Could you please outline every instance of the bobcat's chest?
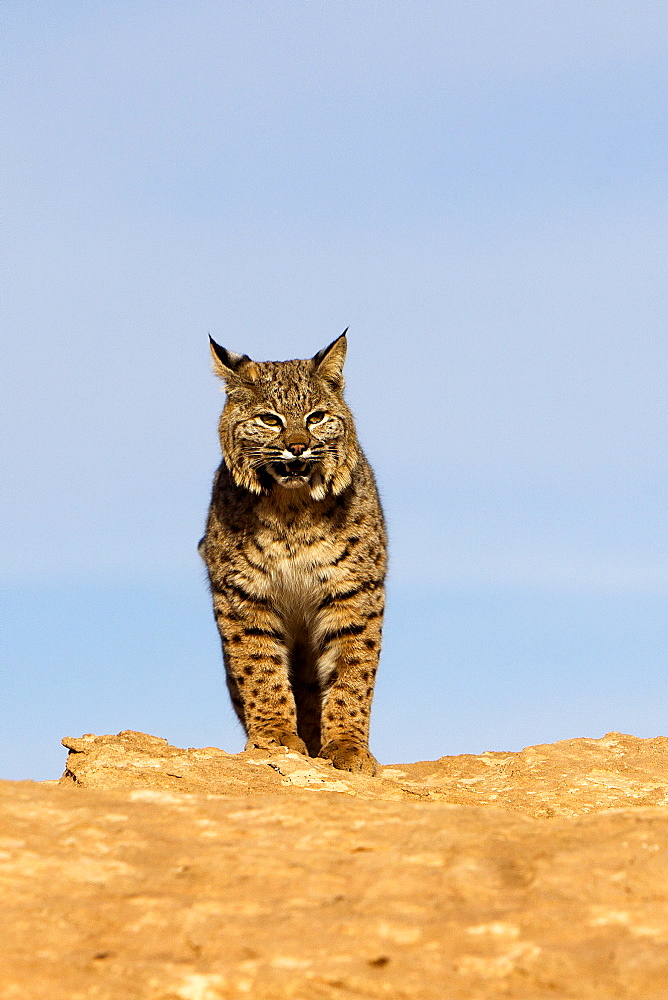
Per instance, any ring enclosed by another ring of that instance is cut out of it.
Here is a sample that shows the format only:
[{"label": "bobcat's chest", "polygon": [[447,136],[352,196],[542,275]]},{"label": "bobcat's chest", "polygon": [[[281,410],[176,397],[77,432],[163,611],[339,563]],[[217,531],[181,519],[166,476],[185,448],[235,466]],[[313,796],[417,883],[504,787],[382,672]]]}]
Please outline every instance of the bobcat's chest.
[{"label": "bobcat's chest", "polygon": [[309,621],[328,590],[332,553],[335,549],[333,542],[316,530],[303,531],[292,531],[283,529],[279,532],[268,529],[259,533],[256,539],[257,547],[262,550],[262,567],[265,574],[272,603],[285,619],[303,623]]}]

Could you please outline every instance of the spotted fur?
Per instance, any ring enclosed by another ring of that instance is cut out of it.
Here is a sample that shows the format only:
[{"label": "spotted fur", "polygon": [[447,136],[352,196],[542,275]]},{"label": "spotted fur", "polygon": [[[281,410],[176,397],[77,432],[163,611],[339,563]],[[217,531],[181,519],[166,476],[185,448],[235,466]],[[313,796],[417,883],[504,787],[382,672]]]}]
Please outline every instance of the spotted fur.
[{"label": "spotted fur", "polygon": [[227,398],[218,426],[223,458],[215,477],[206,533],[199,547],[207,566],[231,700],[248,736],[247,747],[285,746],[303,753],[328,758],[340,769],[375,774],[376,762],[368,749],[370,710],[381,643],[386,563],[385,525],[373,473],[358,444],[352,415],[342,397],[346,333],[311,359],[260,363],[211,343],[215,373],[224,380]]}]

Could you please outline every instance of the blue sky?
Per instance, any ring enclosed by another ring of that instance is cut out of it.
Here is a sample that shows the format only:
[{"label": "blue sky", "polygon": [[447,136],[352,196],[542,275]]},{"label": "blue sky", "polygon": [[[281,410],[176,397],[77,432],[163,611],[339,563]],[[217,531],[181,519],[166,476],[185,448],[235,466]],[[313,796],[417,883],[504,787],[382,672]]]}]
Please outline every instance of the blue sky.
[{"label": "blue sky", "polygon": [[261,359],[309,356],[350,325],[347,394],[380,485],[390,527],[391,568],[387,633],[372,729],[372,746],[385,762],[496,749],[619,729],[647,737],[665,731],[668,703],[666,684],[666,137],[668,14],[662,4],[555,0],[476,2],[286,2],[25,3],[2,9],[2,179],[5,287],[2,294],[3,632],[10,693],[0,714],[0,776],[56,777],[64,759],[60,736],[137,727],[182,744],[240,749],[243,741],[226,701],[219,649],[197,552],[218,452],[216,421],[222,398],[209,369],[207,336]]}]

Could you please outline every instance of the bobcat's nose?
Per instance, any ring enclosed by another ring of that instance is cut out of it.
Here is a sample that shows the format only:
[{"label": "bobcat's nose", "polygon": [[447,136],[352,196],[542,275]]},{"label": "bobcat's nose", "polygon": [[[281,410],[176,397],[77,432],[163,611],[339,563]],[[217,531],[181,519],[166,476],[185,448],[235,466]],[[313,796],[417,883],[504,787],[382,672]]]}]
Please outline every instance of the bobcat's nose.
[{"label": "bobcat's nose", "polygon": [[297,457],[301,455],[308,448],[309,442],[309,436],[307,432],[300,428],[296,428],[292,427],[287,429],[284,439],[286,449],[292,454]]},{"label": "bobcat's nose", "polygon": [[301,439],[296,439],[296,438],[286,442],[287,449],[295,456],[299,456],[307,449],[308,442]]}]

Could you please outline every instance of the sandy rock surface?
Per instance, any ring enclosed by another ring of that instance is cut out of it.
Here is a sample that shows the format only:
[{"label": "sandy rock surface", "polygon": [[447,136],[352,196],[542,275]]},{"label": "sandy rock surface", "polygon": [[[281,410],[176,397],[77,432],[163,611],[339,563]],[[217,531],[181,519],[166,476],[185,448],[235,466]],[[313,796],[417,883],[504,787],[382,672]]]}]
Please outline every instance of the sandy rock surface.
[{"label": "sandy rock surface", "polygon": [[388,997],[457,1000],[572,998],[668,998],[668,739],[643,740],[617,734],[529,748],[519,753],[494,753],[385,767],[379,779],[347,774],[293,753],[228,755],[217,749],[182,750],[154,737],[128,732],[113,736],[66,739],[70,752],[62,783],[0,782],[0,889],[4,919],[0,950],[0,997],[24,1000],[226,1000],[245,996],[261,1000]]},{"label": "sandy rock surface", "polygon": [[601,739],[578,739],[527,748],[519,753],[485,753],[479,756],[465,755],[415,763],[385,766],[376,779],[338,771],[328,761],[307,758],[287,750],[274,754],[261,750],[233,755],[213,747],[185,750],[169,745],[166,740],[128,730],[115,736],[67,738],[62,742],[70,751],[63,783],[72,782],[87,788],[154,788],[182,793],[241,794],[256,793],[293,794],[297,790],[342,792],[365,799],[425,801],[504,808],[538,818],[568,817],[625,806],[668,806],[668,738],[643,739],[612,732]]}]

